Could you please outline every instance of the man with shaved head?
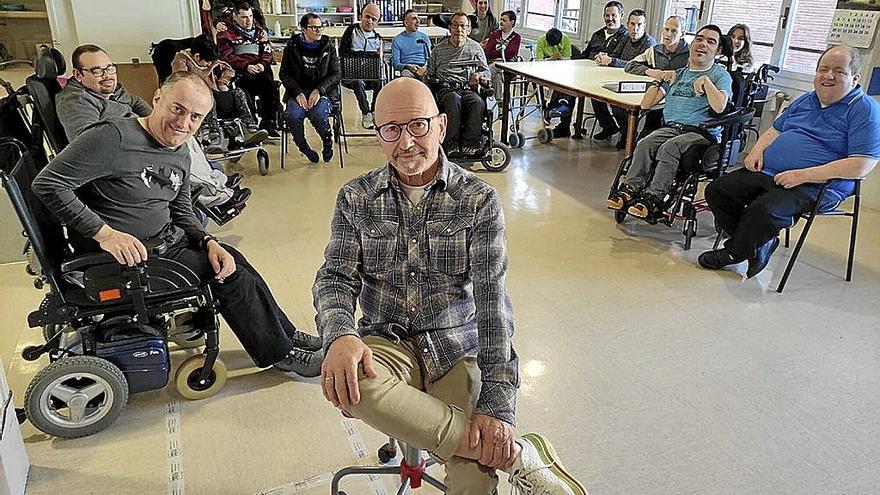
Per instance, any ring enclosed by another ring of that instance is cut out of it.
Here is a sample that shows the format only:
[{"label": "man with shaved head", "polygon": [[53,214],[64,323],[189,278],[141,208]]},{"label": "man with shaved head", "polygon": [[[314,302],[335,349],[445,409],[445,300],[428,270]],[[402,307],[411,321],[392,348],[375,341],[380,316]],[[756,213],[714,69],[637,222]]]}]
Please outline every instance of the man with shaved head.
[{"label": "man with shaved head", "polygon": [[[375,29],[382,15],[377,4],[368,3],[361,8],[360,21],[349,25],[342,35],[339,46],[339,57],[351,57],[364,53],[375,53],[381,56],[383,52],[382,43],[382,38]],[[356,80],[343,83],[345,87],[352,89],[355,94],[362,117],[362,128],[372,129],[374,125],[374,118],[373,114],[377,93],[381,87],[381,82],[373,80],[369,81]],[[366,90],[373,91],[372,102],[368,101]]]},{"label": "man with shaved head", "polygon": [[[319,269],[313,289],[317,323],[326,352],[321,381],[324,395],[335,406],[392,437],[425,450],[446,467],[448,494],[496,494],[498,469],[510,473],[510,483],[522,494],[586,495],[584,487],[564,470],[549,442],[539,434],[513,438],[517,389],[519,385],[518,357],[512,346],[513,314],[506,287],[507,255],[501,200],[491,186],[447,160],[441,146],[447,130],[447,116],[439,112],[428,86],[412,78],[398,78],[383,87],[376,104],[376,133],[388,163],[348,182],[338,194],[323,266]],[[355,323],[355,311],[358,300],[364,317]]]},{"label": "man with shaved head", "polygon": [[296,330],[278,306],[265,282],[240,252],[229,246],[222,245],[204,230],[192,209],[189,184],[190,158],[185,143],[198,128],[213,105],[212,92],[197,73],[176,72],[167,79],[152,98],[153,110],[148,117],[110,119],[99,122],[83,132],[41,171],[31,187],[47,206],[73,233],[71,241],[77,253],[102,250],[113,255],[119,263],[131,266],[146,260],[148,255],[145,245],[162,242],[168,247],[163,257],[176,260],[187,266],[204,281],[210,281],[224,318],[259,367],[275,365],[278,369],[313,377],[320,372],[320,355],[309,351],[320,349],[320,341]]}]

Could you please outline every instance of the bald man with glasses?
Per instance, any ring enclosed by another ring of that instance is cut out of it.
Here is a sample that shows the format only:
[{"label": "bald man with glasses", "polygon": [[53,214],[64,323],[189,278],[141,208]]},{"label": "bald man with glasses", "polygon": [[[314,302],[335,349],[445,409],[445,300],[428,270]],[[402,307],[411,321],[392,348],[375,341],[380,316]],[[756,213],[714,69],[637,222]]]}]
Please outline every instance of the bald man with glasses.
[{"label": "bald man with glasses", "polygon": [[[586,495],[586,490],[565,470],[546,437],[532,433],[516,438],[513,433],[519,377],[518,357],[511,343],[514,327],[512,308],[505,284],[508,262],[501,199],[490,185],[446,159],[440,145],[447,131],[447,115],[440,113],[428,87],[414,78],[397,78],[381,89],[376,106],[376,134],[387,163],[348,182],[339,192],[324,260],[313,287],[316,321],[327,353],[320,376],[324,397],[336,407],[376,429],[430,453],[433,458],[446,465],[447,495],[496,494],[498,480],[496,470],[507,472],[518,494]],[[356,323],[355,310],[359,302],[363,317]]]}]

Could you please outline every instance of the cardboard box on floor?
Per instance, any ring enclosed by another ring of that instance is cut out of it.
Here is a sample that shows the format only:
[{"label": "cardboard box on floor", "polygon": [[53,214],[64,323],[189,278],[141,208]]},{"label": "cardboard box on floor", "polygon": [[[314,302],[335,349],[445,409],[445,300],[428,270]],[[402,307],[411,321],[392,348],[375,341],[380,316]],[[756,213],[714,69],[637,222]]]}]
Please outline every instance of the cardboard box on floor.
[{"label": "cardboard box on floor", "polygon": [[23,495],[25,492],[30,465],[19,426],[11,393],[8,386],[4,364],[0,360],[0,405],[2,409],[0,416],[2,420],[2,430],[0,430],[0,495]]}]

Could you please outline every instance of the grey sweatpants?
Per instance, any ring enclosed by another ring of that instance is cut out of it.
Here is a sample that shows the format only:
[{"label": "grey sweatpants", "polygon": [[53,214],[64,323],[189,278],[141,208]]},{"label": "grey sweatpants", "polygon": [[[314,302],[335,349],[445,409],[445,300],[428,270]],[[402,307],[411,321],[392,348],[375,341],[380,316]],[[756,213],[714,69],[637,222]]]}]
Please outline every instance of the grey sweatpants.
[{"label": "grey sweatpants", "polygon": [[694,145],[707,145],[711,143],[702,135],[669,127],[661,127],[638,142],[633,153],[632,162],[628,171],[626,182],[634,190],[649,193],[661,199],[669,192],[675,178],[681,158],[685,151]]}]

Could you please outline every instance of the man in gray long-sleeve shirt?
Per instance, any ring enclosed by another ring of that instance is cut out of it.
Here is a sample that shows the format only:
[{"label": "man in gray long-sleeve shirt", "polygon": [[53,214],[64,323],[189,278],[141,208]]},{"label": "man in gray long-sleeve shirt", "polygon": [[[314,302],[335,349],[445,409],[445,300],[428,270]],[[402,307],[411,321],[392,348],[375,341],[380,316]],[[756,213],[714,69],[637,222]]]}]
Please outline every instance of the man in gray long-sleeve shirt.
[{"label": "man in gray long-sleeve shirt", "polygon": [[144,244],[150,241],[162,241],[169,247],[163,256],[180,262],[189,267],[204,281],[211,281],[224,318],[259,367],[270,366],[308,376],[316,376],[320,370],[320,356],[303,349],[319,349],[321,341],[297,331],[278,306],[263,279],[234,248],[220,244],[204,231],[191,209],[189,181],[189,154],[184,144],[198,128],[213,103],[211,91],[198,74],[179,72],[169,77],[153,98],[155,109],[148,117],[138,119],[128,118],[105,120],[86,130],[52,160],[33,182],[32,189],[61,221],[82,237],[70,239],[80,253],[100,249],[110,253],[121,263],[131,266],[147,259],[148,254]]},{"label": "man in gray long-sleeve shirt", "polygon": [[469,157],[477,156],[481,151],[480,135],[482,115],[485,110],[485,104],[481,97],[474,91],[478,84],[488,82],[490,75],[487,61],[481,45],[468,37],[471,27],[470,21],[465,13],[456,13],[449,22],[450,37],[437,45],[429,56],[426,80],[435,88],[435,96],[441,111],[447,115],[448,124],[444,147],[450,158],[462,156]]}]

